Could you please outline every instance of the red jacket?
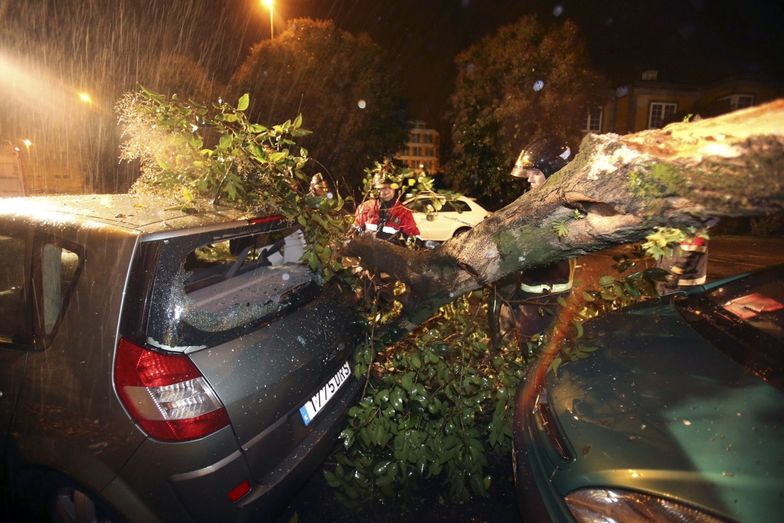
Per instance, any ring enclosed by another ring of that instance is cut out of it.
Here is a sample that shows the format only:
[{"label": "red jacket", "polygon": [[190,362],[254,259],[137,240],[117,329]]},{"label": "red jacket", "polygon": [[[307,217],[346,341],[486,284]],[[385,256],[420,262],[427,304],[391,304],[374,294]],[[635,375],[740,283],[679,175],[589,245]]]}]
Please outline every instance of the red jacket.
[{"label": "red jacket", "polygon": [[369,231],[374,232],[376,237],[380,239],[390,240],[399,237],[418,236],[420,232],[415,222],[411,211],[397,201],[389,208],[383,208],[378,200],[372,199],[364,202],[356,209],[354,225],[360,232]]}]

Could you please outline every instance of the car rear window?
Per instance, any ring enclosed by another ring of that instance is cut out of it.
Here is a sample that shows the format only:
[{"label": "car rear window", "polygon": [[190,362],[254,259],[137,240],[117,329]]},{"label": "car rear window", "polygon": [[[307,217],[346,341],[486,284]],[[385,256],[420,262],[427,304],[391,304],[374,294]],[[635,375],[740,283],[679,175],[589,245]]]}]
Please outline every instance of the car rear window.
[{"label": "car rear window", "polygon": [[304,235],[298,228],[277,222],[257,228],[229,233],[210,233],[179,237],[157,242],[156,248],[160,250],[151,304],[151,321],[147,330],[147,343],[169,350],[187,350],[213,344],[238,334],[312,298],[317,291],[316,277],[306,264],[300,261],[306,246]]}]

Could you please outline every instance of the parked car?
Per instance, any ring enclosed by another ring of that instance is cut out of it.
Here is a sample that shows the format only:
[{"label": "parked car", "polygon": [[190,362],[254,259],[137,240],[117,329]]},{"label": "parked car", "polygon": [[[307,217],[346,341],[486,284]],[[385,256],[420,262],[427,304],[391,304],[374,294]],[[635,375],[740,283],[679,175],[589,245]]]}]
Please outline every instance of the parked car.
[{"label": "parked car", "polygon": [[354,400],[360,384],[352,377],[348,361],[360,333],[349,303],[334,287],[320,285],[307,266],[298,262],[305,246],[302,232],[275,216],[248,217],[230,209],[191,216],[167,200],[131,195],[7,198],[0,207],[0,440],[6,477],[1,483],[13,489],[12,495],[64,520],[87,521],[113,519],[133,521],[261,521],[270,516],[312,472],[335,443],[345,412]]},{"label": "parked car", "polygon": [[517,393],[514,423],[514,466],[519,503],[526,521],[723,521],[778,521],[784,509],[784,265],[738,277],[726,279],[686,293],[681,293],[601,317],[585,326],[585,343],[599,348],[592,357],[562,365],[556,373],[533,370]]},{"label": "parked car", "polygon": [[428,195],[421,195],[405,200],[404,205],[412,211],[416,224],[420,231],[420,237],[424,240],[437,241],[441,242],[468,231],[491,214],[472,199],[464,196],[452,198]]}]

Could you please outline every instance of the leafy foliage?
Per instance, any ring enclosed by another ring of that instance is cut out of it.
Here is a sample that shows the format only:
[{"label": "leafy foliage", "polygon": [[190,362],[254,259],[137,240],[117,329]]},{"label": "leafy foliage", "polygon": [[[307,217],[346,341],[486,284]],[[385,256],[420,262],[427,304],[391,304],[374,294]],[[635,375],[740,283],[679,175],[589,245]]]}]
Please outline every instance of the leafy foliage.
[{"label": "leafy foliage", "polygon": [[511,420],[514,391],[523,374],[523,360],[516,347],[507,346],[494,356],[487,351],[488,338],[477,318],[479,311],[469,297],[463,297],[442,309],[437,316],[406,339],[378,353],[372,342],[365,345],[356,355],[355,376],[370,375],[366,393],[359,404],[350,409],[348,427],[340,434],[345,449],[337,454],[334,469],[325,472],[325,477],[344,503],[356,507],[375,499],[406,498],[433,483],[446,483],[451,500],[462,501],[473,495],[485,495],[492,481],[486,470],[489,450],[508,451],[511,447]]},{"label": "leafy foliage", "polygon": [[578,314],[581,319],[590,319],[608,311],[615,310],[658,296],[654,285],[660,278],[660,269],[653,268],[631,274],[622,278],[617,278],[607,275],[600,277],[598,289],[583,292],[582,300],[583,304]]},{"label": "leafy foliage", "polygon": [[302,142],[326,170],[332,181],[346,184],[344,189],[353,191],[361,182],[363,169],[376,159],[395,153],[403,144],[406,134],[403,98],[394,77],[396,60],[390,58],[366,35],[355,36],[337,28],[333,22],[298,19],[290,22],[287,30],[273,40],[265,40],[254,46],[250,54],[232,80],[231,87],[235,93],[250,92],[254,101],[248,109],[253,120],[263,123],[280,120],[299,111],[308,115],[308,126],[315,134]]},{"label": "leafy foliage", "polygon": [[588,110],[602,104],[604,81],[589,68],[586,52],[575,25],[569,21],[548,27],[533,17],[524,17],[471,47],[456,58],[458,73],[457,86],[451,100],[451,115],[453,122],[453,161],[450,167],[454,184],[468,194],[480,194],[506,202],[519,195],[520,188],[507,176],[520,149],[537,136],[547,134],[559,136],[575,144],[581,136],[581,127]]},{"label": "leafy foliage", "polygon": [[647,254],[656,260],[660,259],[664,256],[669,256],[673,253],[673,248],[683,241],[692,238],[696,235],[705,239],[709,239],[708,234],[704,231],[698,231],[693,226],[686,229],[663,227],[656,227],[653,233],[646,236],[646,240],[641,246]]},{"label": "leafy foliage", "polygon": [[337,254],[337,245],[346,230],[346,217],[342,210],[344,202],[340,196],[330,193],[325,197],[317,197],[307,193],[309,178],[303,170],[309,153],[294,141],[310,133],[302,128],[302,116],[268,127],[250,122],[246,114],[250,101],[247,93],[233,106],[221,101],[211,108],[192,102],[183,102],[174,95],[170,98],[143,88],[124,94],[117,107],[125,141],[121,148],[121,159],[140,161],[142,175],[133,187],[133,191],[160,193],[167,196],[174,195],[187,210],[219,204],[228,205],[260,215],[280,215],[290,222],[296,221],[302,226],[308,245],[303,258],[327,280],[341,267]]}]

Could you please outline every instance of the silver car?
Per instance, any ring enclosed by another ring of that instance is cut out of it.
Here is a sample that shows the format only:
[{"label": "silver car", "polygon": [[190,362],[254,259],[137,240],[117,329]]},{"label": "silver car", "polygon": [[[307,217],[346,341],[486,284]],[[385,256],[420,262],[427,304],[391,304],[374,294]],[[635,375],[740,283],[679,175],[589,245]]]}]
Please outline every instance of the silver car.
[{"label": "silver car", "polygon": [[300,258],[306,246],[301,231],[275,216],[254,217],[227,210],[194,215],[183,212],[169,200],[131,195],[72,196],[0,199],[0,442],[3,456],[5,497],[33,506],[39,516],[59,520],[204,521],[267,520],[328,453],[342,427],[341,417],[355,398],[360,384],[351,375],[348,359],[361,333],[347,298],[329,285],[323,286]]}]

